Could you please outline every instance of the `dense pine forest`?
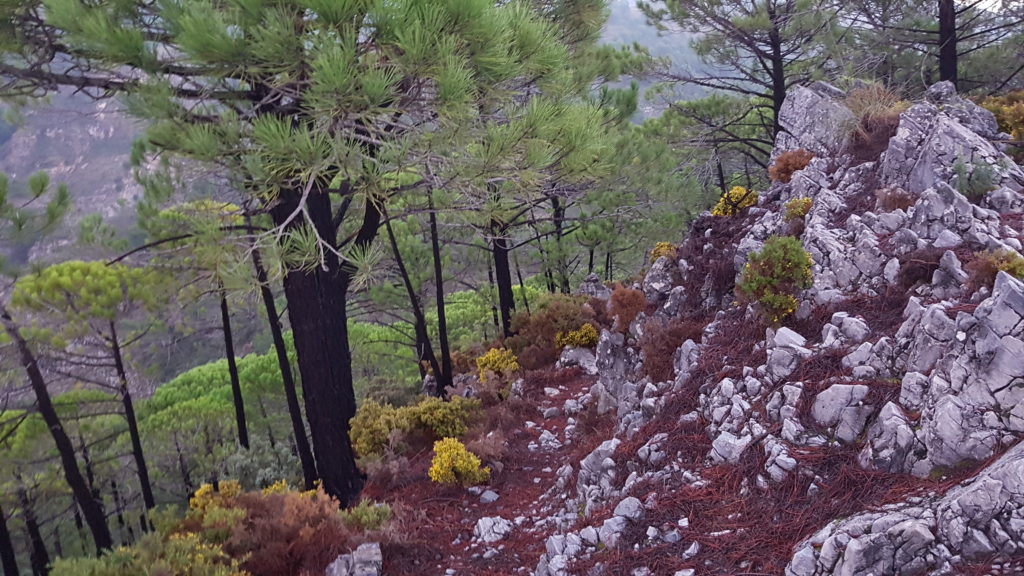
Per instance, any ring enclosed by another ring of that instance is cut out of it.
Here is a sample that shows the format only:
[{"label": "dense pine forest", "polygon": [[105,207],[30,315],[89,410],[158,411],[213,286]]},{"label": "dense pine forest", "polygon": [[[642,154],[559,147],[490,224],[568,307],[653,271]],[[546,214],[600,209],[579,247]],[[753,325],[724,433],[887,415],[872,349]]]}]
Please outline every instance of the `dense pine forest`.
[{"label": "dense pine forest", "polygon": [[[855,165],[877,161],[899,128],[901,115],[939,81],[994,115],[1009,162],[1024,160],[1024,3],[1013,0],[617,0],[611,7],[603,0],[0,0],[0,233],[0,558],[5,576],[243,576],[346,574],[335,560],[370,543],[383,547],[383,574],[530,574],[545,551],[544,538],[497,552],[455,554],[445,525],[458,526],[467,501],[495,499],[509,510],[529,510],[539,470],[559,469],[562,461],[528,459],[557,443],[574,466],[616,425],[614,410],[541,404],[575,385],[565,359],[616,334],[643,352],[632,360],[652,384],[675,379],[683,342],[698,341],[712,318],[654,321],[656,271],[681,259],[707,282],[686,289],[704,299],[729,285],[722,309],[750,304],[761,331],[792,325],[814,261],[798,242],[811,198],[784,204],[791,232],[757,253],[724,250],[769,188],[787,183],[822,151],[772,152],[793,136],[782,121],[787,98],[813,83],[832,87],[852,114],[848,123],[820,129],[840,132]],[[971,198],[1000,186],[990,170],[959,163],[959,192]],[[522,437],[541,418],[566,418],[582,440]],[[1024,278],[1021,256],[992,252],[990,268]],[[512,528],[492,521],[475,539],[495,543]],[[699,252],[685,241],[695,221],[709,240]],[[697,572],[647,571],[658,574],[730,574],[705,562]],[[881,203],[914,205],[891,190]],[[594,557],[621,553],[604,541]]]}]

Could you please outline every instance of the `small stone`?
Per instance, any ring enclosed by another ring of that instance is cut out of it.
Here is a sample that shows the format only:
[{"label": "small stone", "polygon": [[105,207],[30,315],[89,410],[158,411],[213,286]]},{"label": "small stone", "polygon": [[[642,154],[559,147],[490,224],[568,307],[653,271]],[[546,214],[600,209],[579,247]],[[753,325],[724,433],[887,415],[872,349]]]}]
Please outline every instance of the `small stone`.
[{"label": "small stone", "polygon": [[694,557],[699,553],[700,549],[700,544],[695,541],[683,552],[682,557],[683,560],[688,560]]},{"label": "small stone", "polygon": [[491,490],[485,490],[480,496],[480,502],[484,504],[489,504],[494,502],[499,499],[499,495],[495,492]]},{"label": "small stone", "polygon": [[620,502],[615,508],[613,513],[617,516],[620,516],[634,521],[640,519],[644,514],[644,510],[641,501],[634,497],[627,497]]}]

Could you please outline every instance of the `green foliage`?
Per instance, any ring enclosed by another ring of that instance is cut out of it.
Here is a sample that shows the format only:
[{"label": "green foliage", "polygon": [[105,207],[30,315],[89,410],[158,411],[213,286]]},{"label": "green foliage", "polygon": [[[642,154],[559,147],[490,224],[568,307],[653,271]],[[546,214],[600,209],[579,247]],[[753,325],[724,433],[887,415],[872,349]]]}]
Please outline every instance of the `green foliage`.
[{"label": "green foliage", "polygon": [[238,560],[230,558],[219,545],[207,542],[197,534],[172,534],[168,536],[156,533],[145,534],[134,546],[118,548],[98,558],[61,558],[56,560],[50,573],[55,576],[248,576],[247,572],[243,571]]},{"label": "green foliage", "polygon": [[564,333],[557,333],[555,340],[556,346],[560,348],[569,347],[577,347],[590,348],[597,345],[599,338],[599,334],[596,328],[590,323],[585,323],[581,328]]},{"label": "green foliage", "polygon": [[953,165],[956,181],[956,187],[959,192],[971,200],[978,201],[989,192],[997,188],[999,183],[994,169],[986,163],[972,164],[959,159]]},{"label": "green foliage", "polygon": [[464,486],[470,486],[486,482],[490,476],[490,467],[481,468],[481,461],[477,456],[468,451],[461,441],[454,438],[445,438],[434,443],[434,456],[428,474],[432,481],[442,484],[460,484]]},{"label": "green foliage", "polygon": [[351,529],[362,532],[379,530],[391,519],[391,507],[385,503],[379,503],[364,499],[354,506],[339,512],[342,522]]},{"label": "green foliage", "polygon": [[478,399],[453,396],[448,402],[436,397],[426,397],[414,405],[397,408],[371,400],[364,401],[357,410],[356,416],[350,421],[350,437],[357,453],[362,457],[383,455],[388,448],[395,448],[396,434],[415,434],[437,438],[458,437],[466,434],[470,425],[481,418],[481,404]]},{"label": "green foliage", "polygon": [[971,290],[975,291],[983,287],[992,289],[997,275],[1001,271],[1020,279],[1024,278],[1024,257],[1015,251],[1004,249],[1000,249],[992,251],[977,252],[965,268],[969,275],[968,285]]},{"label": "green foliage", "polygon": [[712,210],[713,216],[733,216],[738,214],[747,208],[756,204],[758,200],[758,194],[741,186],[735,186],[722,196]]},{"label": "green foliage", "polygon": [[796,310],[797,302],[795,296],[799,290],[810,287],[813,279],[812,271],[813,261],[810,254],[804,250],[798,239],[786,236],[773,236],[766,241],[762,250],[750,254],[736,288],[738,295],[746,301],[757,302],[765,315],[772,323],[777,324]]},{"label": "green foliage", "polygon": [[517,357],[511,350],[504,348],[492,348],[476,360],[477,367],[480,381],[484,382],[489,372],[501,377],[508,378],[520,369]]},{"label": "green foliage", "polygon": [[[1024,142],[1024,90],[1019,90],[996,97],[992,96],[982,99],[979,104],[994,114],[1001,130],[1011,135],[1012,139],[1019,143]],[[1010,150],[1017,161],[1024,161],[1024,146],[1019,145]]]},{"label": "green foliage", "polygon": [[792,221],[803,220],[809,212],[813,204],[813,199],[805,197],[794,198],[786,202],[784,208],[785,210],[784,217],[786,221]]}]

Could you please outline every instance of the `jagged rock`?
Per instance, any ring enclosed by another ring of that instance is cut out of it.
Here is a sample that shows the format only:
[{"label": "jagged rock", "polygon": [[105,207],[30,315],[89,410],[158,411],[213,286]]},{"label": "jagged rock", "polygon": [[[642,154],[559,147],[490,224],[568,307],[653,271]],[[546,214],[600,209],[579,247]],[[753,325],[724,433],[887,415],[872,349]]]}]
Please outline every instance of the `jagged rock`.
[{"label": "jagged rock", "polygon": [[495,503],[499,498],[499,494],[491,490],[486,490],[481,494],[479,499],[481,503],[486,504]]},{"label": "jagged rock", "polygon": [[583,369],[587,374],[596,375],[598,371],[596,356],[591,350],[584,348],[570,347],[566,347],[562,352],[556,366],[560,368],[567,368],[577,366]]},{"label": "jagged rock", "polygon": [[921,444],[915,435],[912,425],[898,405],[888,402],[881,410],[876,420],[869,428],[865,445],[859,455],[859,461],[862,466],[897,473],[901,472],[914,451],[920,449]]},{"label": "jagged rock", "polygon": [[786,569],[787,576],[813,576],[829,574],[875,574],[879,576],[902,574],[950,573],[952,563],[968,563],[987,560],[994,554],[1017,554],[1024,539],[1024,500],[1020,496],[1024,491],[1024,444],[1018,444],[971,480],[952,489],[945,494],[914,505],[905,505],[879,512],[868,512],[832,523],[800,545]]},{"label": "jagged rock", "polygon": [[642,518],[644,514],[643,504],[636,498],[631,496],[624,499],[616,506],[613,512],[615,516],[623,517],[631,521],[636,521]]},{"label": "jagged rock", "polygon": [[584,281],[580,286],[578,292],[581,295],[604,300],[608,300],[611,295],[611,290],[601,282],[600,278],[597,274],[591,273],[586,277]]},{"label": "jagged rock", "polygon": [[577,479],[577,496],[584,504],[584,513],[589,513],[593,506],[607,501],[615,492],[614,482],[615,474],[615,462],[611,458],[621,441],[617,438],[613,438],[602,443],[580,462],[580,469]]},{"label": "jagged rock", "polygon": [[484,517],[479,519],[474,528],[474,535],[478,540],[489,544],[501,540],[511,532],[514,527],[512,522],[499,516],[494,517]]},{"label": "jagged rock", "polygon": [[851,127],[856,125],[856,119],[852,112],[838,101],[844,97],[843,92],[825,83],[816,82],[808,86],[799,86],[790,90],[779,114],[779,122],[784,129],[778,136],[773,153],[773,158],[785,151],[802,148],[822,157],[837,156],[844,146],[846,137]]},{"label": "jagged rock", "polygon": [[383,556],[379,543],[365,543],[360,545],[352,553],[339,556],[326,570],[326,576],[380,576],[383,565]]},{"label": "jagged rock", "polygon": [[830,427],[836,427],[836,437],[845,442],[851,442],[856,439],[865,426],[866,422],[872,411],[872,407],[862,405],[862,400],[868,395],[869,387],[862,385],[854,385],[836,384],[817,395],[812,407],[812,416],[818,424]]},{"label": "jagged rock", "polygon": [[627,518],[620,516],[614,516],[604,521],[604,522],[598,530],[599,539],[602,544],[609,548],[615,548],[617,545],[622,533],[627,528],[629,521]]},{"label": "jagged rock", "polygon": [[753,440],[753,437],[749,435],[738,437],[728,431],[722,431],[712,444],[712,451],[711,455],[712,459],[718,462],[723,462],[733,464],[737,463],[741,457],[743,453],[749,446]]},{"label": "jagged rock", "polygon": [[678,268],[675,262],[666,256],[661,256],[654,263],[645,276],[642,285],[642,289],[645,295],[648,304],[659,304],[667,299],[678,276]]},{"label": "jagged rock", "polygon": [[671,289],[665,302],[656,312],[656,315],[665,318],[674,318],[680,315],[683,311],[683,306],[686,300],[686,290],[684,286],[676,286]]}]

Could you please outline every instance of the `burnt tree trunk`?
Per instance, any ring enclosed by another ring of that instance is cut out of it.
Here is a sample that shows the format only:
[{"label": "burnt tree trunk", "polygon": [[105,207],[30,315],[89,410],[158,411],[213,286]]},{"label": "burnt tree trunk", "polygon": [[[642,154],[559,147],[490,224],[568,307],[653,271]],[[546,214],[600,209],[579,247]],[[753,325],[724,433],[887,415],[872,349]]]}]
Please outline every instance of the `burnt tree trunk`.
[{"label": "burnt tree trunk", "polygon": [[958,82],[958,55],[956,15],[956,9],[954,0],[938,0],[939,25],[938,34],[939,58],[939,69],[940,81],[950,81],[956,86]]},{"label": "burnt tree trunk", "polygon": [[499,312],[503,333],[506,338],[513,336],[511,324],[512,315],[515,310],[513,284],[509,256],[509,241],[505,234],[505,230],[496,223],[492,223],[491,230],[491,250],[493,258],[495,273],[495,280],[498,296]]},{"label": "burnt tree trunk", "polygon": [[232,393],[239,444],[245,449],[249,449],[250,445],[243,398],[234,347],[233,338],[226,292],[221,284],[219,291],[222,328]]},{"label": "burnt tree trunk", "polygon": [[[353,272],[349,264],[344,265],[332,251],[324,249],[321,264],[311,268],[289,270],[283,279],[303,390],[303,396],[317,467],[324,490],[338,499],[343,506],[349,506],[356,498],[366,480],[357,466],[349,435],[349,421],[355,415],[356,407],[347,326],[347,294]],[[305,199],[305,210],[312,225],[323,241],[333,243],[336,233],[332,220],[331,202],[327,193],[316,190]],[[302,217],[288,219],[300,206],[302,195],[298,190],[282,190],[271,214],[276,225],[292,231],[305,224]],[[355,245],[368,245],[376,235],[380,222],[380,212],[371,200],[365,203],[363,223],[354,241]]]},{"label": "burnt tree trunk", "polygon": [[17,559],[12,538],[9,531],[7,523],[7,518],[1,505],[0,508],[0,565],[3,569],[4,576],[19,576],[19,572],[17,564]]},{"label": "burnt tree trunk", "polygon": [[0,305],[0,319],[3,323],[5,331],[14,343],[18,351],[20,363],[25,370],[34,393],[39,413],[51,434],[59,454],[65,479],[86,520],[98,552],[112,548],[113,542],[100,499],[95,496],[89,488],[79,468],[73,445],[65,430],[53,404],[35,357],[6,308]]},{"label": "burnt tree trunk", "polygon": [[19,486],[17,490],[20,503],[22,507],[22,516],[27,532],[30,548],[30,565],[34,576],[44,576],[48,573],[50,561],[48,552],[36,517],[30,501],[23,486]]},{"label": "burnt tree trunk", "polygon": [[431,343],[427,327],[426,320],[420,300],[414,289],[408,270],[401,255],[397,240],[390,222],[384,213],[384,223],[390,245],[412,309],[414,320],[414,327],[417,343],[417,362],[423,371],[423,360],[428,363],[436,378],[441,371]]},{"label": "burnt tree trunk", "polygon": [[438,325],[438,338],[441,357],[440,362],[440,372],[435,375],[437,396],[444,396],[447,389],[453,386],[453,372],[452,361],[447,329],[442,256],[438,231],[437,220],[432,189],[428,189],[429,224],[434,272],[435,290],[435,302]]},{"label": "burnt tree trunk", "polygon": [[770,1],[767,5],[769,18],[771,23],[769,34],[771,70],[773,116],[773,125],[772,138],[774,139],[782,130],[780,119],[781,110],[785,100],[787,92],[785,62],[782,47],[782,42],[777,13],[773,5]]},{"label": "burnt tree trunk", "polygon": [[297,452],[300,460],[306,490],[312,490],[319,478],[315,462],[306,431],[298,398],[290,360],[273,294],[269,287],[267,271],[263,264],[260,251],[254,247],[251,256],[265,309],[270,327],[272,338],[284,389]]},{"label": "burnt tree trunk", "polygon": [[132,454],[136,465],[145,507],[148,511],[155,507],[155,501],[149,476],[147,463],[145,459],[136,415],[130,390],[125,366],[115,324],[111,321],[109,325],[110,331],[109,342],[113,356],[116,370],[120,384],[120,393],[127,422],[132,449]]}]

